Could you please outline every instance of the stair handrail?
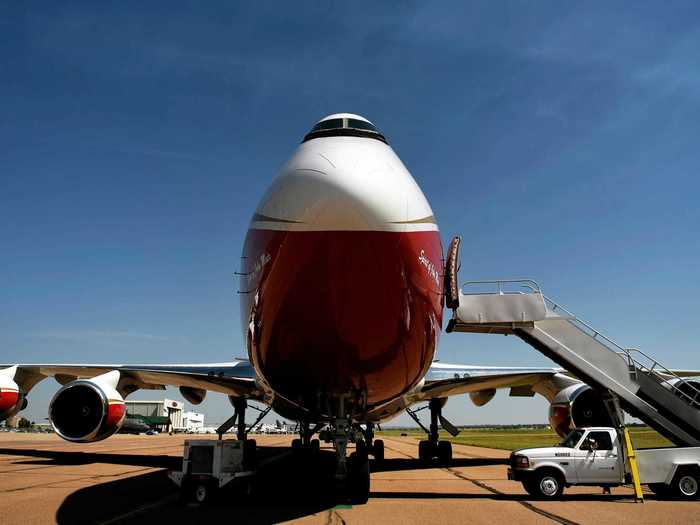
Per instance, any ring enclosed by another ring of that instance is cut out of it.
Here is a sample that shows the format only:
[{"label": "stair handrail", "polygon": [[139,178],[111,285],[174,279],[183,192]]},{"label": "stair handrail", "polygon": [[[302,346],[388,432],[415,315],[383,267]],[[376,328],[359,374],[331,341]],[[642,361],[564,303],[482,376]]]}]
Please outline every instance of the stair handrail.
[{"label": "stair handrail", "polygon": [[[639,349],[635,348],[626,349],[626,354],[629,358],[631,363],[639,370],[655,377],[662,385],[665,383],[667,387],[675,392],[681,397],[688,399],[691,406],[695,406],[700,407],[700,401],[697,400],[700,395],[700,390],[688,381],[683,378],[660,363],[654,358],[648,355]],[[632,357],[632,353],[640,355],[652,364],[650,368],[648,364],[645,364],[639,360]],[[693,391],[695,395],[691,395],[677,387],[678,384],[682,384]]]},{"label": "stair handrail", "polygon": [[589,331],[593,333],[592,338],[597,340],[598,336],[618,350],[612,350],[619,354],[627,354],[627,349],[623,347],[588,323],[584,321],[560,304],[548,297],[544,296],[546,302],[552,305],[550,311],[555,312],[557,309],[565,313],[569,318],[568,320],[583,326]]},{"label": "stair handrail", "polygon": [[490,292],[469,293],[464,291],[468,286],[475,285],[493,284],[497,285],[499,294],[521,294],[524,292],[508,291],[503,291],[503,285],[508,284],[519,284],[523,287],[528,289],[531,291],[525,293],[535,293],[543,296],[541,289],[538,283],[531,279],[499,279],[497,280],[478,280],[466,281],[461,285],[460,290],[465,295],[483,295]]},{"label": "stair handrail", "polygon": [[[599,336],[606,342],[613,346],[617,351],[612,348],[609,349],[615,352],[622,358],[626,360],[631,367],[654,377],[663,385],[665,383],[669,389],[681,397],[687,399],[690,405],[700,408],[700,390],[664,366],[655,359],[636,348],[625,348],[620,345],[581,319],[561,305],[546,296],[543,296],[546,302],[552,305],[551,311],[553,312],[558,309],[570,317],[569,321],[583,326],[589,331],[593,333],[593,339],[598,340]],[[642,356],[651,363],[651,367],[633,358],[632,353],[634,352]],[[690,395],[678,388],[677,384],[683,384],[694,391],[694,395]],[[678,380],[673,383],[668,382],[675,379]]]}]

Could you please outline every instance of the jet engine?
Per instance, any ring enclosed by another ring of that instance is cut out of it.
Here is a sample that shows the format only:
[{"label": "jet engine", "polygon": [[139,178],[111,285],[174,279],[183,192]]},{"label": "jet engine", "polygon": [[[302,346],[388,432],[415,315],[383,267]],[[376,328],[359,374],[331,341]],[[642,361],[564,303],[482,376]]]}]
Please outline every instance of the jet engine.
[{"label": "jet engine", "polygon": [[91,442],[102,440],[112,435],[120,429],[125,419],[125,401],[116,389],[119,378],[119,371],[113,371],[91,379],[80,379],[72,381],[63,386],[55,395],[51,401],[49,408],[49,419],[57,434],[67,441],[80,443]]},{"label": "jet engine", "polygon": [[606,407],[602,400],[600,393],[589,386],[584,384],[577,384],[568,387],[558,392],[550,406],[549,415],[550,426],[563,438],[575,427],[600,426],[611,426],[612,422]]},{"label": "jet engine", "polygon": [[664,384],[667,388],[672,389],[673,393],[688,403],[691,403],[693,399],[700,405],[700,382],[696,380],[683,379],[679,378],[675,378],[668,381]]},{"label": "jet engine", "polygon": [[496,393],[496,389],[487,389],[469,393],[470,399],[475,406],[479,407],[483,406],[490,401],[494,397]]},{"label": "jet engine", "polygon": [[[0,421],[3,421],[13,416],[28,405],[25,397],[20,391],[19,387],[13,378],[5,374],[0,374]],[[13,371],[12,376],[15,376]]]}]

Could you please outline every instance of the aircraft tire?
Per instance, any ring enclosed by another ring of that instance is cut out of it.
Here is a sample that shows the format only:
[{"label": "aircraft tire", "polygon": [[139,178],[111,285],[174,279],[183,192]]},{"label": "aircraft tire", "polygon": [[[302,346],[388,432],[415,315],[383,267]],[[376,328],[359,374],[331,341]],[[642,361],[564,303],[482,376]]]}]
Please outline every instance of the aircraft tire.
[{"label": "aircraft tire", "polygon": [[385,456],[384,441],[382,440],[375,440],[373,444],[373,453],[374,459],[378,462],[383,461]]},{"label": "aircraft tire", "polygon": [[437,454],[439,462],[443,465],[447,465],[451,462],[452,458],[452,446],[451,442],[447,441],[439,441],[437,448]]},{"label": "aircraft tire", "polygon": [[366,460],[368,456],[368,448],[364,440],[359,440],[356,444],[356,450],[355,454],[363,458]]},{"label": "aircraft tire", "polygon": [[432,460],[434,453],[434,448],[432,443],[428,440],[424,440],[419,442],[418,453],[419,460],[423,462],[428,462]]},{"label": "aircraft tire", "polygon": [[370,477],[369,462],[366,456],[357,455],[357,453],[354,453],[349,457],[350,467],[348,478],[349,499],[352,504],[364,504],[368,502],[370,490]]}]

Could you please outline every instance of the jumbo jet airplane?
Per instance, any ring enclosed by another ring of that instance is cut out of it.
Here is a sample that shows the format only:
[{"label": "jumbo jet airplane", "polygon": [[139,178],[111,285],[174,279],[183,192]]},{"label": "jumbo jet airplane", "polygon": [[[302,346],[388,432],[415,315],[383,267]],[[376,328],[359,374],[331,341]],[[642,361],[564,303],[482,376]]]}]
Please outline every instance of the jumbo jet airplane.
[{"label": "jumbo jet airplane", "polygon": [[[439,440],[439,426],[453,434],[457,430],[440,413],[448,397],[467,393],[478,407],[488,402],[499,388],[511,388],[511,395],[531,396],[538,392],[549,401],[551,426],[564,436],[572,426],[606,424],[608,416],[596,390],[555,368],[502,368],[453,365],[434,361],[446,299],[456,288],[458,240],[454,240],[444,256],[436,218],[421,189],[381,133],[370,121],[358,115],[344,113],[327,116],[315,124],[269,187],[253,215],[243,249],[240,283],[241,323],[249,357],[225,363],[184,365],[17,364],[0,366],[0,422],[25,408],[31,388],[50,375],[62,385],[49,404],[49,418],[58,436],[75,443],[103,440],[119,430],[125,419],[125,397],[138,390],[177,386],[186,400],[198,405],[210,390],[228,395],[235,410],[230,422],[238,424],[238,439],[246,439],[245,413],[248,401],[261,402],[284,417],[299,422],[300,438],[292,445],[298,449],[319,447],[315,434],[335,446],[337,483],[354,502],[366,501],[369,493],[368,453],[381,460],[384,454],[383,441],[374,439],[374,426],[406,410],[426,431],[427,439],[419,443],[419,459],[447,463],[452,455],[450,442]],[[431,423],[424,427],[411,407],[426,402]],[[356,450],[348,459],[347,442],[355,442]]]}]

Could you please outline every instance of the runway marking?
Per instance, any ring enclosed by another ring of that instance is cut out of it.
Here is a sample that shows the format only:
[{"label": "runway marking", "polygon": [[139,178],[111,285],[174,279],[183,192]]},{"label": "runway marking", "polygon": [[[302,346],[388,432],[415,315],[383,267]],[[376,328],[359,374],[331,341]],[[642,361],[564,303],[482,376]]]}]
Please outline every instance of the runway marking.
[{"label": "runway marking", "polygon": [[[529,502],[520,500],[512,500],[527,509],[562,525],[581,525],[575,522],[558,515],[539,508]],[[470,478],[452,468],[447,467],[439,469],[451,474],[460,479],[470,482],[476,486],[497,495],[506,496],[507,494],[503,493],[483,482],[482,481]],[[412,459],[415,459],[415,456],[410,455],[397,449],[384,446],[388,449]],[[485,458],[482,456],[471,456],[468,454],[460,452],[459,454],[466,457]],[[408,444],[401,441],[391,440],[392,441],[408,445]]]}]

